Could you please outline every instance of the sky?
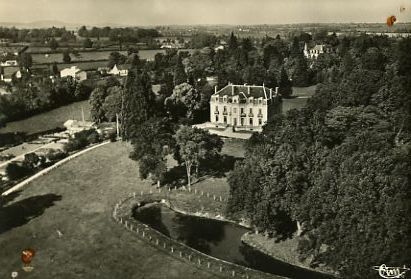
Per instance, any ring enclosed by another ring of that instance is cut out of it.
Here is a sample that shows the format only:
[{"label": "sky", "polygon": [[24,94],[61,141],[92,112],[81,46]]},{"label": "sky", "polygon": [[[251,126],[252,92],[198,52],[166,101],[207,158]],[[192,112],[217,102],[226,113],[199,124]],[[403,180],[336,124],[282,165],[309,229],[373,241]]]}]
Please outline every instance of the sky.
[{"label": "sky", "polygon": [[[23,23],[48,20],[60,21],[72,24],[99,25],[110,24],[146,26],[157,25],[188,24],[271,24],[294,23],[327,23],[334,22],[338,23],[353,22],[385,22],[387,17],[391,15],[396,15],[399,22],[411,22],[411,0],[274,0],[0,0],[0,22],[12,22]],[[398,11],[402,5],[407,9],[403,12]]]}]

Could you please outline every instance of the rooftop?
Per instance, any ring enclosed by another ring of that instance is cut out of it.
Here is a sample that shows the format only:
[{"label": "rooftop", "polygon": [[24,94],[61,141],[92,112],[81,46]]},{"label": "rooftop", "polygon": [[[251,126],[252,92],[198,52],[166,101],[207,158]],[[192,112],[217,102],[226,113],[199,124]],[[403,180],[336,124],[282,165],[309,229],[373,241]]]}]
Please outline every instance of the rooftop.
[{"label": "rooftop", "polygon": [[223,88],[215,93],[214,96],[221,96],[219,97],[228,96],[238,96],[241,98],[247,98],[251,97],[256,98],[260,98],[269,99],[270,97],[270,89],[274,96],[276,94],[276,90],[272,90],[272,89],[264,86],[248,85],[240,85],[228,84]]}]

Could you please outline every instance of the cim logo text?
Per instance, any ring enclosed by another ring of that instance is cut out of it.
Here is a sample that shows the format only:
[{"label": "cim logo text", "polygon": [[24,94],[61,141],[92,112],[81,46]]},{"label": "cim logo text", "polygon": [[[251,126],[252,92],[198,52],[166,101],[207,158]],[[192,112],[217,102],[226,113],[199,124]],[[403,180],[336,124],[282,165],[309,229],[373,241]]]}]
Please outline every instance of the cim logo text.
[{"label": "cim logo text", "polygon": [[406,267],[407,266],[399,267],[388,267],[384,264],[383,264],[379,266],[374,266],[373,269],[378,271],[380,276],[380,277],[388,279],[401,278],[405,278],[405,273],[411,269]]}]

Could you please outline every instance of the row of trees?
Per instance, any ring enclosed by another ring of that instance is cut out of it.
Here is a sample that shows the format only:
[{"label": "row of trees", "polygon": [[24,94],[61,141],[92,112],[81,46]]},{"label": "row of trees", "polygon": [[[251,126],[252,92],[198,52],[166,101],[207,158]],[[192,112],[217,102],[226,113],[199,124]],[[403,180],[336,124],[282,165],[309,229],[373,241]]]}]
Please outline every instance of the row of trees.
[{"label": "row of trees", "polygon": [[300,235],[298,248],[302,258],[312,257],[312,266],[324,264],[335,270],[344,278],[375,278],[375,272],[369,267],[383,263],[389,266],[402,266],[411,260],[410,239],[411,227],[407,217],[411,215],[410,184],[411,162],[411,113],[411,57],[408,50],[411,46],[411,39],[402,39],[394,44],[385,44],[386,39],[373,39],[361,45],[356,37],[347,49],[342,62],[324,82],[318,85],[317,92],[309,101],[305,109],[277,116],[265,126],[262,134],[253,136],[247,144],[247,153],[243,162],[237,164],[229,178],[230,196],[228,207],[229,213],[238,218],[247,218],[259,229],[279,238],[289,237],[296,232]]},{"label": "row of trees", "polygon": [[131,42],[138,42],[160,36],[157,30],[153,29],[137,28],[117,28],[105,27],[101,28],[97,27],[92,27],[89,31],[84,25],[78,30],[78,35],[85,38],[90,37],[96,38],[107,37],[112,41]]},{"label": "row of trees", "polygon": [[5,27],[0,27],[0,38],[6,38],[12,40],[12,42],[43,42],[51,40],[53,38],[59,37],[61,42],[68,42],[75,41],[75,36],[73,31],[66,30],[64,27],[62,28],[55,27],[47,28],[19,29],[13,27],[9,28]]}]

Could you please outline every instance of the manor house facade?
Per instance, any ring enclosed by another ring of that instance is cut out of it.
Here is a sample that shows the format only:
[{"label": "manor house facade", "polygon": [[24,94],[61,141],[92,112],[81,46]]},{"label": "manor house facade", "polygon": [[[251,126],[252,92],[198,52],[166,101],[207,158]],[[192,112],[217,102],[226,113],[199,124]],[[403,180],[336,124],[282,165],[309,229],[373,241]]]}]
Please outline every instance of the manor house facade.
[{"label": "manor house facade", "polygon": [[276,113],[278,113],[279,107],[278,86],[274,90],[265,86],[245,85],[240,85],[228,84],[219,91],[215,90],[215,93],[211,96],[210,105],[210,120],[214,127],[224,128],[229,126],[234,127],[235,130],[261,130],[262,126]]}]

